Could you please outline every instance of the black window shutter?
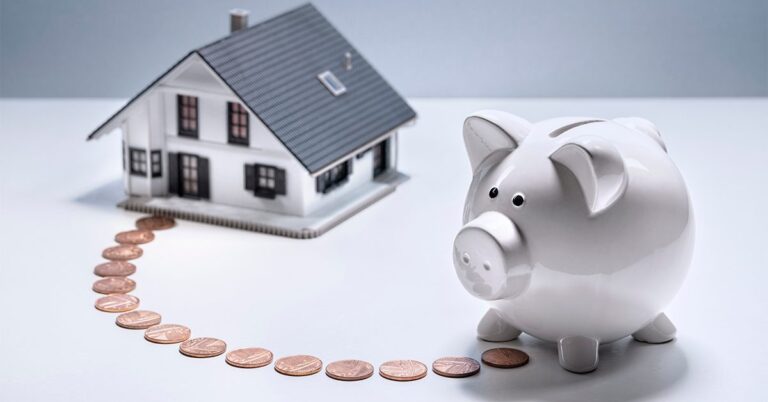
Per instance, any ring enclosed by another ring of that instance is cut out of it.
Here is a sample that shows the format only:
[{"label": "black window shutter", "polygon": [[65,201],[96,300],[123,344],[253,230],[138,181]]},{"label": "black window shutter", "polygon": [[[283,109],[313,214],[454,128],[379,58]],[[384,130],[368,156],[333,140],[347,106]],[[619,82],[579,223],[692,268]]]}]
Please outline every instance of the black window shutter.
[{"label": "black window shutter", "polygon": [[245,189],[253,191],[255,188],[256,173],[256,169],[255,165],[251,164],[245,164],[244,166],[245,174],[244,172],[245,184]]},{"label": "black window shutter", "polygon": [[282,195],[286,195],[286,170],[277,168],[276,170],[275,185],[275,190],[276,194]]},{"label": "black window shutter", "polygon": [[316,191],[319,193],[325,193],[325,185],[324,174],[323,174],[316,176]]},{"label": "black window shutter", "polygon": [[206,199],[210,199],[210,173],[209,158],[198,157],[198,194],[200,198]]},{"label": "black window shutter", "polygon": [[227,121],[227,125],[228,141],[230,141],[233,137],[233,126],[232,122],[233,116],[233,103],[231,102],[227,102],[227,113],[226,117]]},{"label": "black window shutter", "polygon": [[179,178],[178,153],[172,153],[168,152],[168,177],[169,193],[179,195]]}]

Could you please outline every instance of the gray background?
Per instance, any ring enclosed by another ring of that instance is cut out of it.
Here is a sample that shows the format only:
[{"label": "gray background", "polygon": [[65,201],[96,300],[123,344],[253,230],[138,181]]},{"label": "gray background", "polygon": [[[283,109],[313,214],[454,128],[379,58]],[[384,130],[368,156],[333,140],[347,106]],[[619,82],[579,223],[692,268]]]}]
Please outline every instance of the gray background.
[{"label": "gray background", "polygon": [[[618,97],[643,96],[768,96],[768,1],[763,0],[507,1],[418,1],[410,0],[366,1],[318,0],[313,2],[405,96],[495,96],[599,96]],[[136,93],[189,50],[227,34],[229,9],[235,7],[250,9],[252,23],[275,15],[305,1],[206,1],[200,0],[78,1],[0,0],[0,97],[128,97]]]}]

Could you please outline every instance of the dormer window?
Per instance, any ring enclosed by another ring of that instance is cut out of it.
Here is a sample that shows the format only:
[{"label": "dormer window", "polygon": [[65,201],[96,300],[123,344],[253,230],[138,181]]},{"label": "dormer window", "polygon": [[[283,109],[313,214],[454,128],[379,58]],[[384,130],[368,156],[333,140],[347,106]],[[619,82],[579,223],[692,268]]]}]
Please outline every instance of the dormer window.
[{"label": "dormer window", "polygon": [[336,76],[330,71],[326,71],[318,75],[318,78],[321,82],[334,96],[338,96],[346,92],[346,88]]}]

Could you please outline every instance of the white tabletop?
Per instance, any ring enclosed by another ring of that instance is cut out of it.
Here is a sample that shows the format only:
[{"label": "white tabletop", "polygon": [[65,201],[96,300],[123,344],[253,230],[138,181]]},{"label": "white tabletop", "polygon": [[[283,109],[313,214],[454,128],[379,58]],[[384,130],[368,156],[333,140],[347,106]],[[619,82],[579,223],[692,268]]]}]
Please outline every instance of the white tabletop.
[{"label": "white tabletop", "polygon": [[183,221],[146,246],[134,277],[143,308],[161,312],[165,322],[187,324],[195,335],[224,338],[230,347],[265,346],[277,355],[312,354],[327,362],[349,358],[365,359],[376,365],[390,359],[416,359],[430,365],[435,358],[452,355],[479,356],[483,350],[497,345],[475,339],[475,326],[487,306],[464,291],[453,272],[450,251],[453,237],[459,226],[470,175],[460,134],[462,118],[477,108],[499,108],[535,120],[561,115],[642,116],[656,122],[691,191],[697,220],[697,242],[693,266],[682,290],[666,311],[678,328],[678,340],[664,345],[643,345],[626,339],[601,348],[600,369],[589,375],[570,374],[558,366],[554,347],[525,335],[508,345],[528,351],[532,361],[523,368],[506,370],[484,367],[477,377],[450,380],[433,374],[412,383],[395,383],[377,376],[357,383],[341,383],[322,374],[301,378],[283,377],[270,367],[248,370],[229,367],[222,358],[192,359],[179,354],[177,345],[155,345],[142,340],[142,332],[117,328],[113,315],[94,310],[93,268],[116,232],[131,228],[138,215],[113,207],[121,199],[119,135],[86,144],[85,136],[123,102],[104,100],[0,100],[0,312],[0,401],[103,400],[120,401],[269,400],[315,401],[432,400],[768,400],[765,337],[768,332],[766,215],[768,162],[768,99],[678,99],[528,100],[416,99],[411,102],[419,114],[418,124],[401,132],[399,166],[413,178],[394,193],[316,240],[295,240]]}]

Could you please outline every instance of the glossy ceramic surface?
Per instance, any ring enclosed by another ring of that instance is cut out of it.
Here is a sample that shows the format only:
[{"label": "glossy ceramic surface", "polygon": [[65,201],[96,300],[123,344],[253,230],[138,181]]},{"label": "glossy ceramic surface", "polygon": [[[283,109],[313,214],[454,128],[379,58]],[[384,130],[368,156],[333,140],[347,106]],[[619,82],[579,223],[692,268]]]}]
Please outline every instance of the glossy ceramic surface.
[{"label": "glossy ceramic surface", "polygon": [[[644,341],[665,341],[674,336],[674,327],[661,312],[682,285],[690,263],[694,241],[694,219],[684,180],[669,156],[655,125],[640,118],[608,120],[593,118],[557,118],[533,124],[511,114],[495,111],[480,111],[467,118],[464,127],[464,138],[474,177],[465,203],[464,226],[456,237],[453,251],[455,268],[461,282],[472,295],[489,301],[493,310],[480,322],[479,336],[491,340],[508,340],[521,331],[541,339],[575,345],[608,343],[642,330]],[[668,322],[659,336],[652,327],[654,323]]]}]

